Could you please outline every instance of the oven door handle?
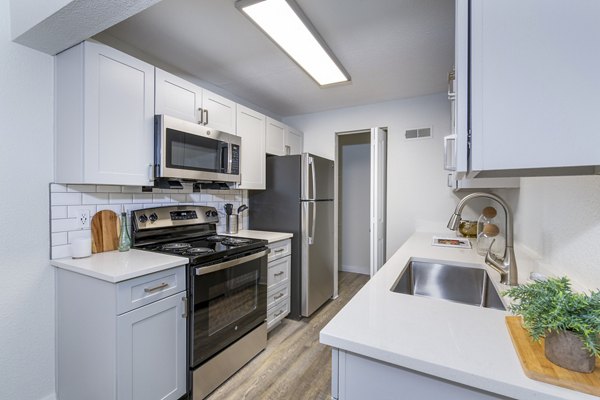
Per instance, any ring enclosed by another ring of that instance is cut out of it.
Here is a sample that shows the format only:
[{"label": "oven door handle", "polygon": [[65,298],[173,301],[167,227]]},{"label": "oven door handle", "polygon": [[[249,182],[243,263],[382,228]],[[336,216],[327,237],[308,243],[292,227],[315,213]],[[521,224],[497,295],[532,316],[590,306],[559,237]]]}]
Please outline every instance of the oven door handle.
[{"label": "oven door handle", "polygon": [[260,258],[269,254],[270,250],[271,249],[267,249],[247,256],[224,262],[204,267],[197,267],[195,270],[195,275],[199,276],[226,269]]}]

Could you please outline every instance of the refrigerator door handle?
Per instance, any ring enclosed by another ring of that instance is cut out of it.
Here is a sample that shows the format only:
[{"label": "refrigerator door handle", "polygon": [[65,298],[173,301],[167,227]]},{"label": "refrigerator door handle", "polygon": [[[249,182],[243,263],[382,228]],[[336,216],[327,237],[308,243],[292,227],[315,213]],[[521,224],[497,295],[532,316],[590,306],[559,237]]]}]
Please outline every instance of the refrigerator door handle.
[{"label": "refrigerator door handle", "polygon": [[[309,164],[311,168],[312,176],[312,195],[311,199],[315,199],[317,198],[316,189],[316,177],[314,161],[313,157],[309,157]],[[313,224],[313,230],[314,228],[314,222]],[[313,232],[314,234],[314,229]]]},{"label": "refrigerator door handle", "polygon": [[310,206],[312,206],[312,226],[310,230],[310,235],[308,238],[308,244],[310,245],[314,244],[315,229],[316,223],[316,205],[314,201],[310,201],[309,204],[309,209],[310,211]]}]

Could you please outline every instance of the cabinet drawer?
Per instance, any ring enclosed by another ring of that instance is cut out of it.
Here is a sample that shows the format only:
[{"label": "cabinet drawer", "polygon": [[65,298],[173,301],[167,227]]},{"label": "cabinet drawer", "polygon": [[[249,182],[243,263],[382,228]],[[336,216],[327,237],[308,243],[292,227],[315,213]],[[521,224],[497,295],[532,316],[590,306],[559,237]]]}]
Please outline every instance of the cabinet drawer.
[{"label": "cabinet drawer", "polygon": [[117,315],[121,314],[139,307],[167,297],[179,292],[186,290],[185,275],[185,265],[179,267],[170,269],[143,276],[118,283],[117,288]]},{"label": "cabinet drawer", "polygon": [[267,299],[267,310],[273,306],[279,301],[288,297],[289,297],[289,283],[285,282],[272,288],[268,290]]},{"label": "cabinet drawer", "polygon": [[290,257],[286,257],[269,263],[268,270],[267,286],[269,289],[283,282],[287,282],[289,278],[291,259]]},{"label": "cabinet drawer", "polygon": [[290,305],[289,298],[279,303],[274,307],[267,312],[267,329],[270,329],[289,314],[289,303]]},{"label": "cabinet drawer", "polygon": [[291,254],[291,240],[287,239],[287,240],[280,241],[268,244],[271,251],[268,256],[268,261],[270,262],[282,258]]}]

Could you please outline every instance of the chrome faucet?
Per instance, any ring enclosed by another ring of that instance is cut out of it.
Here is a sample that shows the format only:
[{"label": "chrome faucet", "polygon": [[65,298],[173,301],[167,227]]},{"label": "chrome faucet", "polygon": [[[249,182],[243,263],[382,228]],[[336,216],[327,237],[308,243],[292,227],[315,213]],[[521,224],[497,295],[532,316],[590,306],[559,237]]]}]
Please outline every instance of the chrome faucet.
[{"label": "chrome faucet", "polygon": [[500,283],[514,286],[518,286],[518,278],[517,265],[514,251],[513,234],[513,224],[512,213],[507,203],[501,198],[495,195],[481,192],[466,195],[457,205],[455,210],[448,223],[447,227],[452,230],[456,230],[459,225],[462,211],[465,206],[471,199],[481,197],[492,199],[499,203],[503,208],[505,215],[506,237],[506,244],[504,254],[502,258],[495,256],[491,251],[494,241],[489,247],[485,258],[485,262],[500,274],[501,278]]}]

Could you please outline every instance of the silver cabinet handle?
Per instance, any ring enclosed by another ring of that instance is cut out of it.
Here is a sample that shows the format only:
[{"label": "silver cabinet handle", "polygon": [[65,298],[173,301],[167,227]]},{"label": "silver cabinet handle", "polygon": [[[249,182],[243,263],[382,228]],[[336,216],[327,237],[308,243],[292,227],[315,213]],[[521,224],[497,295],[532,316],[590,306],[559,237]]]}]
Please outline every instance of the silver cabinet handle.
[{"label": "silver cabinet handle", "polygon": [[149,293],[155,292],[156,291],[161,290],[168,287],[169,285],[168,283],[164,282],[152,288],[144,288],[144,292]]},{"label": "silver cabinet handle", "polygon": [[198,109],[199,115],[200,113],[200,118],[198,124],[201,124],[201,126],[204,122],[204,115],[203,108],[199,107]]},{"label": "silver cabinet handle", "polygon": [[280,272],[274,274],[275,277],[279,276],[284,274],[284,271],[280,271]]},{"label": "silver cabinet handle", "polygon": [[181,299],[183,303],[183,309],[182,318],[187,319],[188,315],[188,308],[187,297],[185,296]]},{"label": "silver cabinet handle", "polygon": [[280,293],[274,296],[274,300],[276,300],[284,296],[284,293]]},{"label": "silver cabinet handle", "polygon": [[275,318],[281,315],[281,313],[282,315],[284,311],[282,310],[280,310],[280,311],[274,314],[274,316]]},{"label": "silver cabinet handle", "polygon": [[204,123],[202,124],[207,125],[208,125],[209,119],[208,114],[208,110],[206,109],[205,108],[203,112],[205,117],[204,118]]},{"label": "silver cabinet handle", "polygon": [[275,253],[280,253],[286,250],[284,249],[286,248],[280,248],[282,249],[278,249],[273,252]]},{"label": "silver cabinet handle", "polygon": [[148,164],[148,181],[151,182],[154,180],[153,171],[152,173],[153,168],[153,164]]}]

